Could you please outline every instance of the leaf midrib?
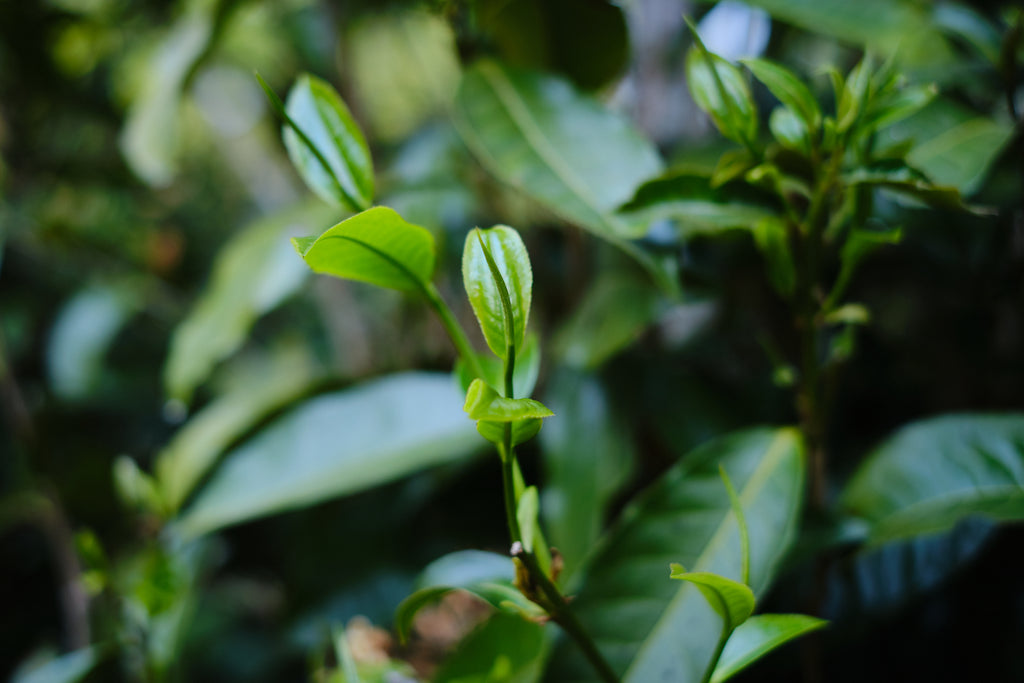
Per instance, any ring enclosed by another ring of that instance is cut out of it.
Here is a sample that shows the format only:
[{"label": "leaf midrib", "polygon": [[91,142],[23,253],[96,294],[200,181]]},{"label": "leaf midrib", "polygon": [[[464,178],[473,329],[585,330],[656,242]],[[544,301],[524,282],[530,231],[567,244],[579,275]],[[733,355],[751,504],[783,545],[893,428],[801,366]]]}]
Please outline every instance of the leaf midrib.
[{"label": "leaf midrib", "polygon": [[[781,431],[775,436],[755,470],[748,479],[739,497],[743,499],[753,498],[763,487],[768,477],[775,469],[777,462],[788,450],[785,445],[793,440],[792,431],[787,429]],[[623,682],[629,680],[635,665],[642,657],[661,629],[665,628],[666,616],[674,611],[677,605],[694,587],[684,584],[670,600],[658,620],[645,637],[639,649],[622,677]],[[694,564],[692,571],[705,570],[712,550],[716,550],[725,541],[729,520],[734,516],[730,507],[726,512],[711,539]]]},{"label": "leaf midrib", "polygon": [[563,184],[616,236],[625,232],[627,228],[614,217],[597,206],[597,202],[586,185],[564,161],[532,116],[528,108],[500,68],[492,63],[483,63],[479,68],[481,74],[505,109],[509,116],[533,150]]}]

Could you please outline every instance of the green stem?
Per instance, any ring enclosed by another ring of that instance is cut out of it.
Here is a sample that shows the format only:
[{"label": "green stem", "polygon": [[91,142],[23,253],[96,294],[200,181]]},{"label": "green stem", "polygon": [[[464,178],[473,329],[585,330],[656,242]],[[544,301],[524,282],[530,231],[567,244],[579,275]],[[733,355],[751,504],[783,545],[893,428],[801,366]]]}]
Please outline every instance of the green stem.
[{"label": "green stem", "polygon": [[480,378],[485,377],[483,369],[477,356],[474,352],[462,327],[451,310],[441,297],[434,284],[429,282],[421,287],[422,292],[430,305],[437,314],[456,348],[459,355],[468,366],[475,377]]}]

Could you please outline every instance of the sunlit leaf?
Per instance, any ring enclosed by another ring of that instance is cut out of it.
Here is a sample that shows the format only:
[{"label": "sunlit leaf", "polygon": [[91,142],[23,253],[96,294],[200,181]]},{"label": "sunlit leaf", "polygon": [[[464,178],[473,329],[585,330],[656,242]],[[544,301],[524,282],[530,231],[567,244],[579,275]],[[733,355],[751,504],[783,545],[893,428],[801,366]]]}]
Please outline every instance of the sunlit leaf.
[{"label": "sunlit leaf", "polygon": [[495,422],[512,422],[525,419],[550,417],[554,414],[537,400],[526,398],[512,399],[501,396],[482,380],[476,379],[471,385],[467,393],[464,409],[471,419]]},{"label": "sunlit leaf", "polygon": [[362,281],[388,288],[407,291],[423,289],[432,279],[435,257],[433,236],[425,229],[407,222],[393,210],[386,207],[375,207],[358,214],[332,227],[318,237],[292,241],[293,245],[313,271],[347,279]]},{"label": "sunlit leaf", "polygon": [[289,93],[285,106],[288,118],[283,135],[285,144],[292,162],[310,189],[327,202],[350,211],[360,211],[371,206],[374,191],[372,159],[364,137],[341,98],[331,85],[317,77],[306,74],[299,78]]},{"label": "sunlit leaf", "polygon": [[[506,226],[496,226],[487,230],[474,229],[467,234],[462,263],[463,281],[470,303],[479,322],[488,346],[500,358],[506,359],[511,349],[513,354],[524,345],[532,298],[533,275],[528,253],[517,231]],[[507,320],[505,297],[510,305],[511,321]]]}]

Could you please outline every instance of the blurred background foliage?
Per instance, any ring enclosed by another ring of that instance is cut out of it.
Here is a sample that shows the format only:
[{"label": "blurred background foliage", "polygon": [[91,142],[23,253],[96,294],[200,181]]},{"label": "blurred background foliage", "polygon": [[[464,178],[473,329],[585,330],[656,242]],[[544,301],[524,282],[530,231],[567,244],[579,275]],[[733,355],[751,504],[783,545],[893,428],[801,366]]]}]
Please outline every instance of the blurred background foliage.
[{"label": "blurred background foliage", "polygon": [[[936,83],[940,97],[887,135],[911,142],[910,160],[937,181],[957,187],[988,215],[923,211],[891,201],[880,204],[880,219],[903,228],[902,244],[873,253],[852,285],[851,296],[873,312],[838,378],[829,437],[835,488],[878,442],[908,420],[957,411],[1020,411],[1024,406],[1024,166],[1021,10],[1013,1],[787,0],[695,4],[674,0],[601,1],[37,0],[0,5],[0,678],[64,652],[95,644],[61,666],[92,668],[94,680],[300,680],[322,670],[332,622],[381,638],[354,616],[386,629],[423,566],[454,549],[505,547],[496,470],[461,411],[447,339],[423,309],[396,293],[310,275],[286,238],[317,233],[346,216],[309,195],[292,169],[253,70],[284,93],[300,72],[310,71],[337,86],[370,140],[380,201],[431,230],[442,245],[438,287],[450,302],[464,302],[457,265],[465,232],[472,226],[506,223],[523,230],[536,271],[534,325],[544,351],[537,394],[559,414],[525,452],[531,478],[544,477],[549,528],[572,568],[623,502],[696,444],[737,427],[795,421],[784,365],[787,312],[769,286],[754,242],[738,231],[676,239],[672,225],[655,227],[646,242],[679,262],[682,299],[660,295],[631,260],[565,221],[563,212],[497,182],[472,155],[452,117],[463,70],[480,56],[558,75],[635,121],[673,168],[711,170],[726,147],[689,99],[684,78],[685,15],[696,16],[709,48],[728,58],[765,54],[802,73],[824,101],[827,65],[847,71],[866,49],[894,58],[911,83]],[[851,554],[837,544],[823,616],[835,620],[826,637],[824,680],[1021,680],[1024,676],[1024,586],[1020,573],[1024,531],[971,521],[946,534]],[[435,632],[452,631],[402,654],[420,668],[436,663],[467,630],[475,608],[456,605]],[[799,610],[811,565],[796,554],[769,600],[770,607]],[[796,647],[741,680],[789,680],[800,669]]]}]

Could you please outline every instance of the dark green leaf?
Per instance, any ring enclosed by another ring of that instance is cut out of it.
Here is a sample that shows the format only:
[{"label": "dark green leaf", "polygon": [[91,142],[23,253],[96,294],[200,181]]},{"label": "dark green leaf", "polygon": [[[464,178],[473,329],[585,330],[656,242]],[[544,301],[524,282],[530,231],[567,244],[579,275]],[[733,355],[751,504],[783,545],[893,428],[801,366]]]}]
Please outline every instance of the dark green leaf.
[{"label": "dark green leaf", "polygon": [[849,283],[863,259],[880,247],[899,243],[902,237],[902,230],[896,229],[881,231],[864,230],[860,229],[854,230],[848,236],[841,251],[841,265],[839,273],[824,306],[825,310],[829,310],[838,305]]},{"label": "dark green leaf", "polygon": [[662,171],[662,163],[653,145],[621,118],[594,101],[574,91],[568,83],[552,77],[505,67],[490,61],[480,61],[465,73],[456,101],[456,121],[461,134],[482,164],[501,181],[519,188],[565,220],[585,228],[629,253],[648,269],[664,288],[674,291],[674,285],[660,265],[628,239],[639,236],[633,228],[614,215],[613,210],[631,197],[638,184]]},{"label": "dark green leaf", "polygon": [[698,44],[689,50],[686,61],[686,70],[688,87],[697,105],[710,116],[721,133],[726,137],[746,146],[752,145],[757,138],[758,122],[757,110],[747,83],[739,69],[724,59],[706,51],[694,32]]},{"label": "dark green leaf", "polygon": [[871,525],[871,540],[877,542],[948,530],[958,521],[970,515],[978,515],[1001,521],[1024,519],[1024,415],[985,415],[947,415],[907,425],[872,452],[853,477],[842,496],[843,509],[866,519]]},{"label": "dark green leaf", "polygon": [[753,234],[755,243],[765,259],[768,275],[773,286],[780,295],[786,298],[790,297],[795,289],[796,279],[796,268],[791,250],[785,221],[775,218],[767,218],[759,221],[754,225]]},{"label": "dark green leaf", "polygon": [[751,617],[735,630],[728,640],[712,676],[711,683],[723,683],[768,653],[789,641],[825,626],[828,622],[813,617],[795,614],[770,614]]},{"label": "dark green leaf", "polygon": [[424,289],[433,275],[435,257],[433,236],[424,228],[408,223],[394,211],[386,207],[376,207],[360,213],[334,226],[313,240],[293,240],[293,244],[313,271],[365,282],[388,288],[406,291]]},{"label": "dark green leaf", "polygon": [[928,105],[934,98],[938,91],[934,85],[921,85],[901,89],[873,104],[865,118],[865,127],[874,130],[881,130],[915,114]]},{"label": "dark green leaf", "polygon": [[934,185],[920,174],[906,167],[892,169],[874,168],[861,168],[842,177],[847,185],[864,185],[884,188],[895,193],[911,197],[935,208],[964,211],[983,212],[982,210],[966,205],[959,191],[954,187]]},{"label": "dark green leaf", "polygon": [[710,188],[717,188],[743,175],[757,164],[756,160],[747,149],[733,149],[722,154],[710,178]]},{"label": "dark green leaf", "polygon": [[821,110],[814,96],[806,85],[791,71],[779,64],[763,59],[754,58],[740,60],[753,74],[761,82],[765,85],[780,102],[797,115],[804,123],[807,130],[816,131],[821,122]]},{"label": "dark green leaf", "polygon": [[1012,137],[1013,129],[1010,125],[983,117],[970,119],[930,137],[919,137],[919,144],[907,155],[907,161],[913,166],[921,170],[936,184],[956,187],[965,195],[969,195],[980,186],[989,167]]},{"label": "dark green leaf", "polygon": [[[616,672],[626,681],[669,680],[680,683],[697,683],[711,658],[720,636],[720,620],[694,585],[663,580],[668,563],[678,561],[696,571],[738,577],[742,567],[739,534],[727,493],[718,474],[719,463],[727,467],[748,518],[751,543],[751,586],[755,595],[764,592],[795,534],[803,492],[804,459],[799,434],[793,429],[757,429],[734,434],[703,445],[685,457],[631,505],[593,556],[573,607]],[[566,646],[555,651],[551,671],[554,681],[592,681],[592,673],[583,658]]]},{"label": "dark green leaf", "polygon": [[284,141],[292,162],[310,189],[327,202],[351,211],[364,210],[372,204],[374,189],[372,159],[364,137],[338,93],[327,82],[307,74],[300,77],[289,93],[285,107],[288,118],[284,133]]},{"label": "dark green leaf", "polygon": [[[524,345],[532,298],[532,271],[528,253],[517,231],[507,226],[496,226],[487,230],[474,229],[469,232],[466,239],[462,263],[463,280],[471,306],[479,322],[489,348],[500,358],[507,359],[510,349],[515,353]],[[511,310],[506,311],[506,298]]]},{"label": "dark green leaf", "polygon": [[[545,0],[519,0],[512,2],[501,0],[480,0],[476,9],[478,26],[492,37],[503,60],[511,65],[551,71],[567,75],[578,87],[590,90],[598,88],[621,74],[626,68],[629,56],[629,38],[622,8],[605,0],[560,0],[556,3]],[[586,31],[578,30],[585,25]]]},{"label": "dark green leaf", "polygon": [[664,308],[662,295],[648,280],[622,273],[611,273],[600,277],[587,292],[583,301],[558,332],[555,341],[556,353],[568,364],[582,368],[596,368],[636,341]]},{"label": "dark green leaf", "polygon": [[566,370],[554,375],[544,396],[559,417],[548,423],[541,437],[545,478],[542,500],[546,525],[552,542],[559,550],[564,561],[563,577],[569,581],[598,538],[604,526],[609,505],[629,479],[634,455],[626,418],[615,410],[610,398],[596,377]]},{"label": "dark green leaf", "polygon": [[460,643],[458,650],[443,663],[433,679],[435,683],[534,683],[542,672],[545,644],[543,628],[539,624],[514,615],[498,612]]},{"label": "dark green leaf", "polygon": [[526,419],[550,417],[554,414],[538,401],[529,398],[511,399],[501,396],[482,380],[475,379],[467,392],[464,410],[471,419],[493,422],[513,422]]},{"label": "dark green leaf", "polygon": [[687,572],[680,564],[672,564],[670,578],[684,581],[694,584],[704,596],[708,603],[724,621],[726,630],[732,630],[744,622],[752,614],[755,604],[755,598],[750,588],[745,584],[708,572]]},{"label": "dark green leaf", "polygon": [[466,457],[476,449],[479,439],[459,409],[460,397],[448,374],[406,373],[314,398],[302,404],[226,455],[224,462],[177,522],[183,532],[190,535],[207,533],[232,524],[286,510],[298,508],[374,486],[434,465]]},{"label": "dark green leaf", "polygon": [[287,242],[291,235],[309,232],[334,219],[335,211],[319,205],[300,205],[266,217],[240,231],[223,247],[217,257],[209,283],[188,315],[174,331],[164,372],[164,384],[170,397],[188,403],[194,391],[207,377],[217,363],[241,348],[254,322],[295,292],[307,278],[308,272],[294,256]]}]

